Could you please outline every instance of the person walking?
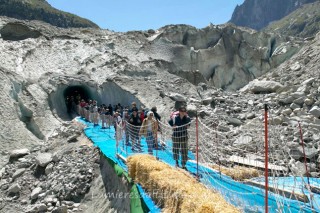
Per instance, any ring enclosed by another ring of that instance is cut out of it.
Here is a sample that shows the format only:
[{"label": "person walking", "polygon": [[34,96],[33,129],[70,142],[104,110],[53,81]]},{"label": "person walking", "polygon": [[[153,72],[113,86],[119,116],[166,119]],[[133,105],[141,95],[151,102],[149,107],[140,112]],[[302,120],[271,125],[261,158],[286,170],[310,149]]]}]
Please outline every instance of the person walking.
[{"label": "person walking", "polygon": [[[160,120],[161,122],[161,117],[157,112],[157,108],[158,107],[154,106],[151,108],[151,112],[152,111],[154,116],[153,116],[154,118],[157,122],[157,126],[158,130],[157,131],[161,133],[162,133],[161,130],[161,125]],[[158,146],[158,141],[155,141],[158,139],[154,138],[154,148],[156,148],[157,150]]]},{"label": "person walking", "polygon": [[98,109],[97,102],[98,101],[94,100],[92,106],[92,121],[94,124],[94,126],[98,126],[99,120],[98,121],[99,114]]},{"label": "person walking", "polygon": [[157,130],[157,122],[154,118],[154,114],[151,110],[147,113],[147,117],[143,120],[141,128],[139,134],[140,137],[143,136],[147,139],[146,140],[148,148],[148,152],[151,156],[153,154],[153,150],[154,140],[156,138]]},{"label": "person walking", "polygon": [[152,113],[153,111],[154,117],[157,121],[161,121],[161,117],[157,112],[157,107],[155,106],[151,108]]},{"label": "person walking", "polygon": [[169,125],[173,127],[172,142],[173,140],[173,157],[176,162],[176,166],[179,167],[178,158],[179,160],[179,154],[181,151],[181,157],[182,159],[181,164],[183,169],[187,169],[186,168],[185,166],[188,159],[188,134],[187,130],[190,125],[191,120],[189,116],[187,114],[186,107],[182,106],[179,109],[179,114],[176,116],[172,117],[169,121]]},{"label": "person walking", "polygon": [[[112,122],[114,122],[114,126],[115,132],[117,132],[117,128],[118,124],[121,124],[122,123],[122,119],[119,112],[117,111],[116,111],[113,116],[114,121]],[[119,131],[121,131],[120,129]]]},{"label": "person walking", "polygon": [[101,124],[102,128],[100,129],[106,129],[106,117],[105,112],[106,114],[106,109],[104,105],[101,105],[98,111],[100,115]]},{"label": "person walking", "polygon": [[132,142],[132,146],[131,149],[134,150],[136,146],[140,152],[141,150],[141,144],[139,138],[139,132],[141,124],[142,123],[139,116],[138,115],[138,110],[137,108],[133,110],[129,120],[130,126],[129,130],[130,132],[130,137]]},{"label": "person walking", "polygon": [[127,109],[125,109],[123,113],[123,119],[122,117],[123,125],[124,129],[125,129],[126,146],[130,145],[129,142],[130,129],[129,122],[130,116]]}]

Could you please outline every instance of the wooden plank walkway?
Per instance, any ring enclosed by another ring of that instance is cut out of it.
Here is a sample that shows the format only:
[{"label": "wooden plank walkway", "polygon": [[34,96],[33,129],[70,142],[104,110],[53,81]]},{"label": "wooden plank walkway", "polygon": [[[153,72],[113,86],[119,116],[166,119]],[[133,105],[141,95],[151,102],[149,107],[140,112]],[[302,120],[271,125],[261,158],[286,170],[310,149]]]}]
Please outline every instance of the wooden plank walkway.
[{"label": "wooden plank walkway", "polygon": [[[234,155],[232,155],[229,159],[229,161],[239,164],[247,166],[255,167],[263,169],[265,168],[265,164],[263,162],[251,159],[238,156]],[[283,172],[287,172],[289,170],[286,167],[274,165],[274,164],[269,163],[268,168],[270,170],[274,170]]]},{"label": "wooden plank walkway", "polygon": [[[299,193],[293,191],[289,191],[284,189],[277,188],[270,186],[268,187],[268,191],[270,191],[280,195],[286,197],[290,199],[297,200],[302,202],[309,203],[309,199],[307,195]],[[262,183],[250,180],[246,180],[248,181],[244,181],[244,183],[257,187],[264,189],[265,187],[264,183]]]}]

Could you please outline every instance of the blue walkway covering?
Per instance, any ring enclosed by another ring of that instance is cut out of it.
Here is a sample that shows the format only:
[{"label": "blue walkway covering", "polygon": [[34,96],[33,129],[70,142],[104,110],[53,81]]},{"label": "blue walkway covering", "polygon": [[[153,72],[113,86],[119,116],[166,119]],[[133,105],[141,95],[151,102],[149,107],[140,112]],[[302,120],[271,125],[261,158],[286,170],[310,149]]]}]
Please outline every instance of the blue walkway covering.
[{"label": "blue walkway covering", "polygon": [[[203,165],[199,165],[200,181],[207,186],[220,193],[227,201],[245,212],[264,212],[264,190],[257,187],[252,186],[236,181],[231,178]],[[115,133],[114,128],[106,129],[101,129],[101,126],[96,126],[94,127],[92,123],[85,122],[82,118],[77,120],[87,125],[84,131],[87,137],[103,152],[105,156],[114,161],[126,171],[129,171],[126,165],[121,159],[117,158],[116,153],[118,153],[125,157],[138,153],[132,151],[130,146],[126,146],[122,143],[119,144],[118,149],[116,148]],[[269,192],[269,199],[268,204],[270,213],[276,213],[280,211],[296,213],[301,212],[320,212],[320,195],[312,193],[313,199],[306,189],[301,188],[299,192],[306,195],[313,201],[311,207],[310,203],[305,203],[291,199]],[[153,154],[158,156],[157,157],[162,161],[174,167],[175,163],[172,157],[172,150],[166,149],[153,150]],[[294,185],[303,186],[301,182],[303,180],[291,177],[285,177],[281,178],[278,178],[276,184],[281,188],[282,183],[293,185],[288,190],[291,191]],[[152,201],[149,196],[142,196],[149,209],[153,212],[160,212],[160,210]],[[186,166],[188,171],[195,175],[197,171],[195,162],[193,161],[188,161]],[[147,152],[147,145],[145,139],[141,140],[143,154]],[[319,187],[320,185],[320,179],[312,178],[312,185]],[[189,150],[188,157],[191,160],[195,159],[194,155]],[[273,183],[274,179],[270,177],[269,184],[271,187],[276,183]],[[264,179],[255,178],[254,181],[263,183]],[[146,195],[141,186],[138,186],[140,193]],[[169,145],[172,141],[165,141]],[[298,192],[296,188],[294,192]]]}]

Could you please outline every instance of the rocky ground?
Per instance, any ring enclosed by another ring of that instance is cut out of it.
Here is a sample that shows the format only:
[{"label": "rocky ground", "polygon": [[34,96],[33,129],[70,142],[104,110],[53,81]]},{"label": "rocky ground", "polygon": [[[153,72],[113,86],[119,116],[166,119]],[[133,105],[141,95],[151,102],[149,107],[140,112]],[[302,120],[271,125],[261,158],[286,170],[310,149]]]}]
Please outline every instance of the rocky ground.
[{"label": "rocky ground", "polygon": [[[218,146],[212,142],[214,138],[203,138],[210,157],[208,161],[228,163],[228,157],[233,154],[244,156],[255,153],[260,161],[263,154],[263,104],[268,103],[270,114],[270,140],[272,163],[290,168],[287,175],[306,174],[298,126],[298,120],[302,125],[308,165],[312,177],[319,177],[320,114],[319,91],[320,34],[304,40],[257,32],[228,25],[212,26],[199,30],[192,27],[183,25],[163,27],[157,31],[118,33],[105,30],[77,29],[59,29],[42,23],[18,21],[1,17],[0,22],[0,82],[0,211],[5,212],[37,211],[44,210],[56,212],[87,211],[98,205],[90,196],[90,190],[94,191],[97,198],[103,198],[102,181],[98,167],[99,155],[82,136],[82,127],[70,121],[70,116],[66,113],[65,96],[67,90],[81,89],[92,99],[96,99],[100,103],[120,103],[127,105],[134,101],[149,108],[156,105],[165,122],[171,111],[182,103],[186,103],[191,117],[198,112],[202,120],[211,130],[217,128]],[[107,199],[101,199],[105,203],[99,203],[103,210],[111,205]],[[119,204],[115,210],[121,209]]]},{"label": "rocky ground", "polygon": [[[316,177],[320,177],[320,158],[319,154],[320,146],[320,136],[319,132],[320,128],[320,92],[319,67],[320,56],[319,52],[320,48],[319,33],[316,38],[307,45],[301,49],[299,53],[275,69],[251,82],[238,92],[225,92],[212,88],[211,89],[204,85],[198,87],[198,90],[203,97],[202,103],[208,104],[200,108],[206,124],[211,127],[218,123],[219,138],[223,146],[219,150],[219,155],[220,161],[227,163],[228,157],[233,154],[249,157],[250,154],[255,153],[264,156],[264,149],[261,143],[264,139],[263,114],[264,116],[264,104],[268,104],[270,129],[269,128],[270,148],[270,156],[273,163],[289,168],[289,173],[286,175],[306,175],[306,171],[304,163],[304,157],[299,126],[299,121],[302,128],[302,136],[304,143],[309,175]],[[218,150],[215,144],[207,143],[212,153]],[[217,160],[218,155],[213,158]]]},{"label": "rocky ground", "polygon": [[[26,148],[11,151],[9,160],[1,170],[0,175],[0,185],[1,193],[0,212],[54,212],[58,213],[69,212],[92,212],[85,209],[92,209],[92,201],[91,197],[101,197],[100,205],[107,201],[103,195],[105,195],[104,187],[99,187],[103,183],[99,166],[100,162],[100,157],[97,149],[93,147],[91,142],[82,134],[83,126],[75,122],[66,122],[61,131],[51,138],[52,143],[40,145],[31,150]],[[111,204],[107,202],[106,204],[110,212],[112,212]]]}]

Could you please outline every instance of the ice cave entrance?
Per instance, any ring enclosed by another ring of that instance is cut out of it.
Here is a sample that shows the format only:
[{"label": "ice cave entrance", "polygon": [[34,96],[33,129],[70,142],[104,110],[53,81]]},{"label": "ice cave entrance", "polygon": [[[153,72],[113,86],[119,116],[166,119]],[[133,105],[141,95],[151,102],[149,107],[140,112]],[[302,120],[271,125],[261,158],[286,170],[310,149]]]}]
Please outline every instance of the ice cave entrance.
[{"label": "ice cave entrance", "polygon": [[58,115],[61,119],[66,120],[70,120],[77,115],[76,112],[76,100],[78,96],[82,99],[85,99],[86,101],[90,99],[100,100],[98,93],[96,89],[87,85],[79,83],[71,83],[68,85],[62,84],[57,86],[57,88],[55,92],[50,95],[50,101],[49,99],[51,109],[54,113]]},{"label": "ice cave entrance", "polygon": [[[106,82],[100,86],[92,85],[81,82],[72,82],[67,85],[65,84],[58,85],[55,92],[50,95],[50,104],[51,110],[63,120],[70,120],[76,116],[74,111],[76,101],[68,106],[68,102],[67,99],[73,97],[74,100],[78,96],[79,96],[86,101],[91,100],[97,100],[98,105],[104,104],[109,105],[107,104],[115,105],[119,103],[123,106],[130,106],[133,101],[136,102],[138,107],[142,106],[140,100],[136,97],[130,92],[122,88],[114,82]],[[71,111],[69,107],[74,107]]]},{"label": "ice cave entrance", "polygon": [[63,95],[67,109],[67,113],[72,117],[74,117],[77,112],[77,105],[83,98],[86,102],[87,101],[91,99],[90,96],[89,91],[87,91],[84,87],[78,86],[71,86],[66,88]]},{"label": "ice cave entrance", "polygon": [[90,99],[90,95],[89,91],[84,88],[85,87],[77,86],[71,86],[67,88],[66,88],[64,92],[64,97],[65,101],[68,97],[75,97],[79,96],[82,98],[80,99],[88,100]]}]

